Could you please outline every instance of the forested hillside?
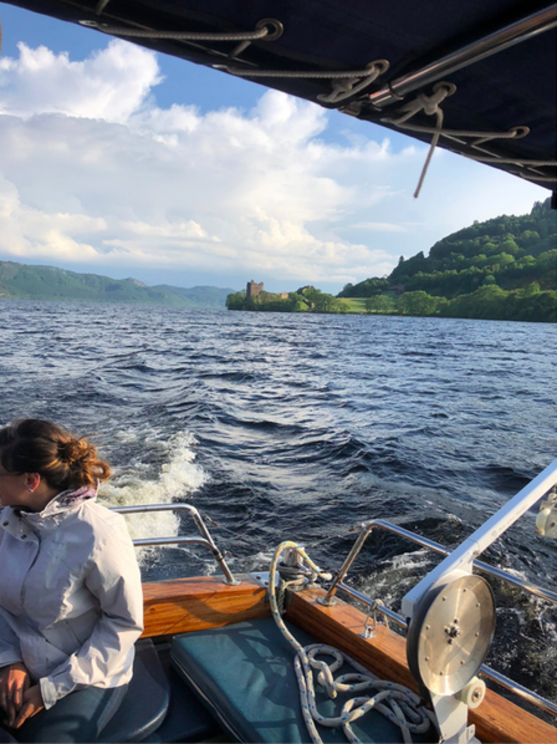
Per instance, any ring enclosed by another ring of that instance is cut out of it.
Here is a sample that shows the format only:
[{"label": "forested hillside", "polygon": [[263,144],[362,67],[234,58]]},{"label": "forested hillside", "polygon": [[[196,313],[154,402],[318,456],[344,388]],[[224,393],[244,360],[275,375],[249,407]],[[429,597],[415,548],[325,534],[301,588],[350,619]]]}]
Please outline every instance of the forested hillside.
[{"label": "forested hillside", "polygon": [[422,251],[409,259],[400,258],[398,265],[387,278],[370,278],[356,285],[346,285],[338,297],[370,297],[368,312],[401,312],[408,314],[557,321],[557,211],[551,210],[549,198],[544,202],[536,202],[530,214],[519,216],[503,216],[465,228],[441,240],[432,247],[427,258]]},{"label": "forested hillside", "polygon": [[133,304],[150,304],[193,307],[224,307],[226,297],[232,290],[213,287],[195,287],[188,289],[163,285],[150,287],[133,278],[118,280],[94,274],[82,274],[47,266],[32,266],[9,261],[0,261],[0,299],[13,299],[118,303]]}]

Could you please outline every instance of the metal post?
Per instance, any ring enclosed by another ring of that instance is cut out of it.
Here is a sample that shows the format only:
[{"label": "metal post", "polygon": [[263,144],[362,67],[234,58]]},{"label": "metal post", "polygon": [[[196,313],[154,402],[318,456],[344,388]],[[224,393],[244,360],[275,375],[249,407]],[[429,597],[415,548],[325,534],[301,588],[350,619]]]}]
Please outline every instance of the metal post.
[{"label": "metal post", "polygon": [[347,573],[362,547],[373,526],[364,523],[358,526],[362,531],[356,540],[341,568],[336,575],[325,597],[318,600],[320,604],[327,606],[334,603],[334,596],[337,590],[338,583],[342,582]]}]

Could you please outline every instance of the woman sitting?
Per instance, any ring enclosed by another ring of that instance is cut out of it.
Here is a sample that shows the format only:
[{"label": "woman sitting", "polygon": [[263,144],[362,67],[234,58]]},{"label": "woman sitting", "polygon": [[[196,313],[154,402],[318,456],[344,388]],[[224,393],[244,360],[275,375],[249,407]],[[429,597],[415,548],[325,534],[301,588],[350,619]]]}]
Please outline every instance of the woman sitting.
[{"label": "woman sitting", "polygon": [[143,611],[140,575],[133,546],[122,517],[95,503],[97,484],[110,476],[109,465],[98,459],[96,448],[84,438],[75,438],[67,430],[46,420],[22,419],[0,430],[0,601],[0,704],[5,716],[3,724],[21,742],[94,742],[122,702],[132,674],[135,643],[142,631]]}]

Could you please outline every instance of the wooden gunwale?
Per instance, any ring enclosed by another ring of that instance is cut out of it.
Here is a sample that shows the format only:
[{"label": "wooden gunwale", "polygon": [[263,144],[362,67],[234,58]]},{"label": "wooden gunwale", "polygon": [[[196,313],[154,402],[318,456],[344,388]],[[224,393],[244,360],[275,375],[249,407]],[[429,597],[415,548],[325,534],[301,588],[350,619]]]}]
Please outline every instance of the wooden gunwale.
[{"label": "wooden gunwale", "polygon": [[265,589],[249,576],[240,576],[241,582],[238,586],[231,586],[224,583],[222,577],[196,577],[143,584],[144,606],[144,630],[141,638],[166,636],[223,626],[263,617],[270,616],[270,608],[266,598]]},{"label": "wooden gunwale", "polygon": [[[162,637],[215,627],[220,627],[271,615],[264,588],[249,576],[240,576],[241,582],[238,586],[227,586],[220,577],[199,577],[143,584],[145,628],[142,637]],[[364,626],[365,616],[359,609],[341,602],[328,608],[317,603],[317,599],[326,593],[320,589],[313,589],[291,595],[291,602],[285,618],[310,635],[317,641],[327,643],[343,650],[380,677],[397,682],[417,691],[417,686],[406,661],[406,643],[404,639],[381,624],[375,628],[375,637],[367,640],[360,636]],[[470,711],[469,722],[476,725],[476,736],[483,742],[516,742],[523,744],[557,743],[557,729],[488,689],[485,700],[478,709]]]}]

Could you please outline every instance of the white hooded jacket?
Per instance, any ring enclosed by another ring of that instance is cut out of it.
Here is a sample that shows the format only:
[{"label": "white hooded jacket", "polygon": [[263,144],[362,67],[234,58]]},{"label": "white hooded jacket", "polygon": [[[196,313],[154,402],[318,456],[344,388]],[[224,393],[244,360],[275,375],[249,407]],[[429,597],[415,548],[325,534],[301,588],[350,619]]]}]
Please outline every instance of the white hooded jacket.
[{"label": "white hooded jacket", "polygon": [[39,682],[44,703],[47,710],[69,693],[89,686],[112,688],[125,684],[131,680],[135,642],[143,630],[143,609],[141,581],[133,545],[122,517],[95,503],[93,488],[59,493],[41,513],[24,512],[7,506],[0,513],[0,668],[18,662],[24,662],[34,683]]}]

